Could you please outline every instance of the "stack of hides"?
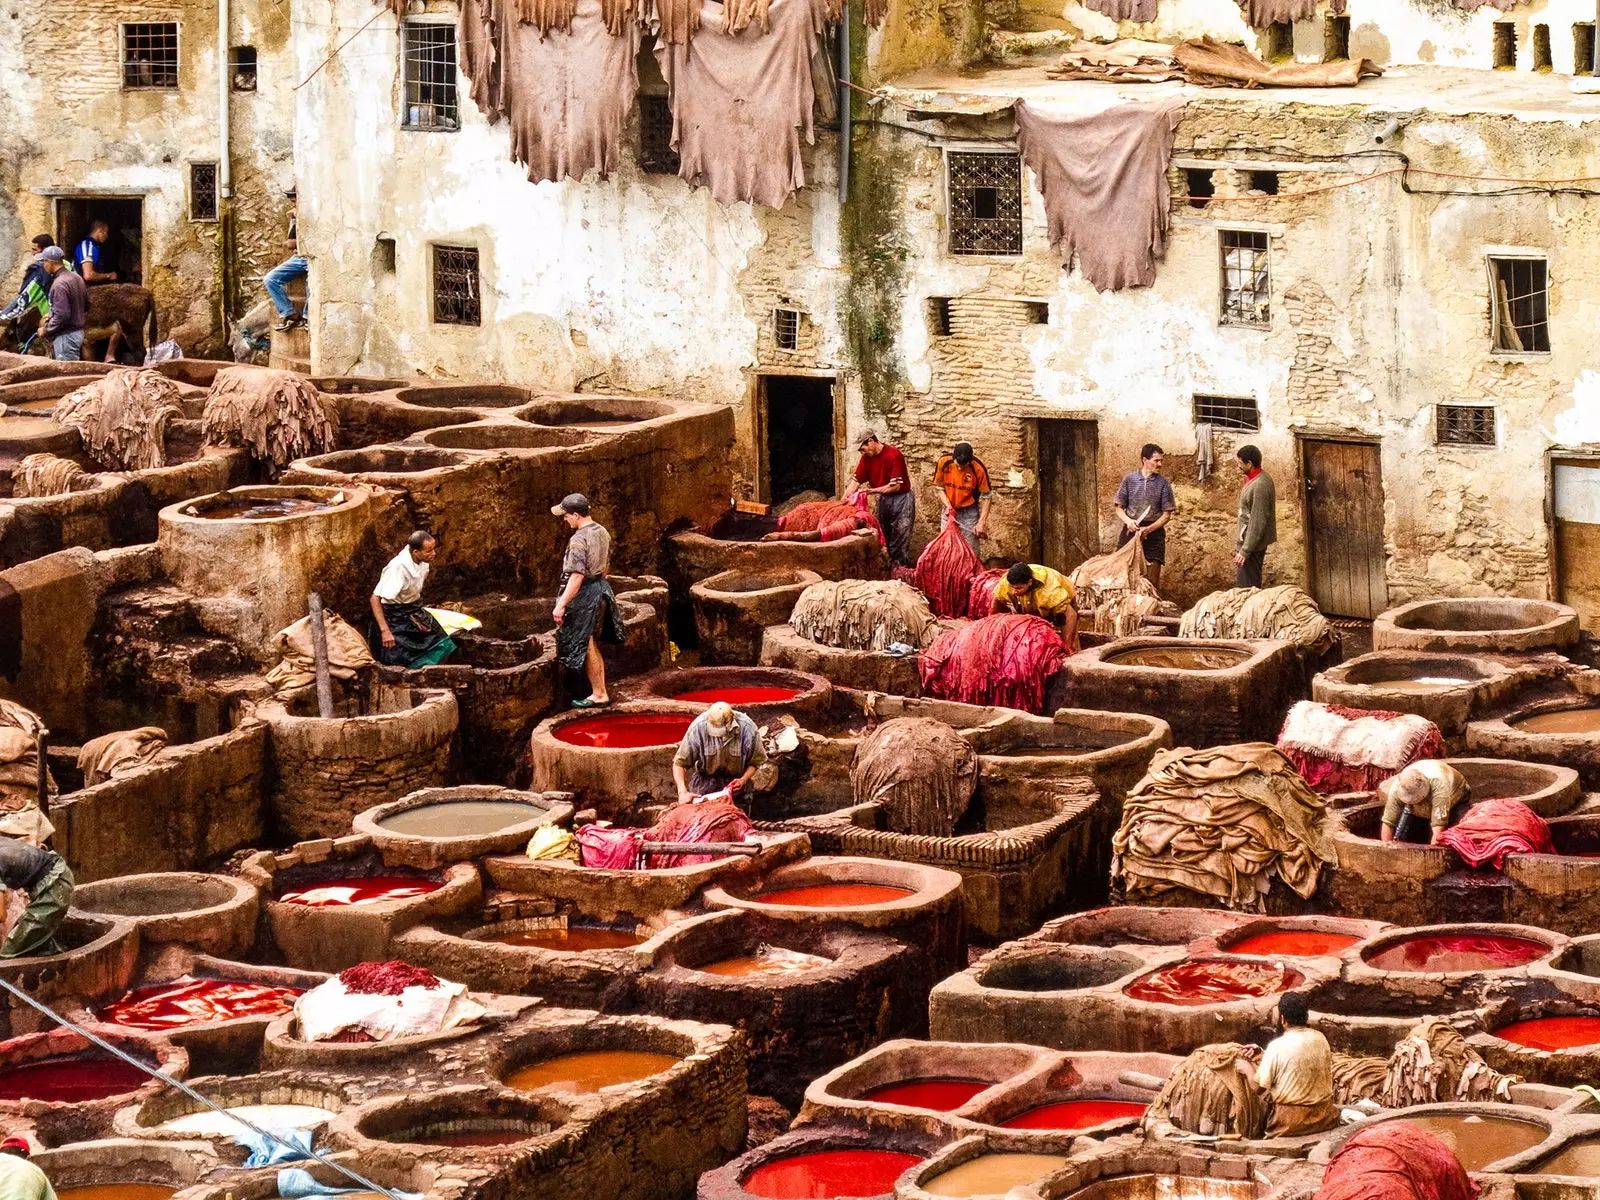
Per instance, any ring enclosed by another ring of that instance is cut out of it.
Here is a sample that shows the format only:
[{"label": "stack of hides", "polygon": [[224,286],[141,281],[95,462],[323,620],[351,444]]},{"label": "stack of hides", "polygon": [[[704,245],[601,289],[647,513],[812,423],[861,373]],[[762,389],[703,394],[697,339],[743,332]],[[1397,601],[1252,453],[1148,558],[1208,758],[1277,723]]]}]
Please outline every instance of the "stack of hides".
[{"label": "stack of hides", "polygon": [[1048,681],[1061,667],[1067,652],[1058,633],[1048,620],[1032,615],[994,614],[941,634],[923,654],[919,668],[924,690],[928,696],[984,706],[996,705],[1040,713]]},{"label": "stack of hides", "polygon": [[[1170,44],[1127,39],[1104,43],[1080,39],[1074,42],[1048,72],[1050,78],[1066,80],[1087,79],[1110,81],[1159,82],[1182,79],[1182,73]],[[1119,0],[1101,0],[1114,3]]]},{"label": "stack of hides", "polygon": [[[266,675],[267,682],[278,692],[315,683],[315,670],[311,626],[311,618],[307,615],[273,636],[272,648],[280,660]],[[376,665],[365,638],[337,614],[329,612],[324,615],[329,673],[333,679],[352,680],[361,669]]]},{"label": "stack of hides", "polygon": [[902,581],[822,581],[805,588],[791,613],[791,626],[798,635],[819,644],[841,649],[882,651],[897,643],[923,648],[931,643],[939,630],[924,594]]},{"label": "stack of hides", "polygon": [[[746,814],[729,800],[719,798],[674,805],[666,810],[644,836],[644,841],[690,843],[741,843],[755,829]],[[664,869],[716,861],[721,856],[708,854],[653,854],[648,855],[648,866],[652,869]]]},{"label": "stack of hides", "polygon": [[1522,801],[1505,798],[1490,798],[1473,804],[1459,822],[1440,835],[1438,844],[1449,846],[1471,867],[1490,865],[1497,870],[1503,868],[1505,856],[1516,853],[1556,854],[1547,823]]},{"label": "stack of hides", "polygon": [[[360,964],[306,992],[297,999],[294,1010],[302,1038],[308,1042],[345,1041],[380,1041],[438,1033],[461,1025],[477,1023],[487,1010],[468,998],[463,984],[438,979],[403,962],[377,964]],[[396,991],[384,980],[386,975],[405,985]]]},{"label": "stack of hides", "polygon": [[1272,1106],[1268,1094],[1255,1083],[1254,1072],[1261,1053],[1259,1047],[1230,1043],[1206,1045],[1190,1053],[1173,1071],[1143,1118],[1143,1127],[1149,1130],[1168,1123],[1180,1131],[1211,1137],[1259,1138],[1263,1135]]},{"label": "stack of hides", "polygon": [[821,541],[830,542],[849,536],[863,528],[873,528],[881,542],[884,535],[876,517],[869,511],[847,502],[829,500],[802,503],[778,520],[778,531],[796,533],[820,532]]},{"label": "stack of hides", "polygon": [[1332,1054],[1332,1075],[1335,1103],[1342,1107],[1352,1106],[1361,1100],[1379,1101],[1384,1094],[1389,1060],[1384,1058],[1336,1053]]},{"label": "stack of hides", "polygon": [[966,614],[970,619],[977,619],[994,614],[994,595],[1006,573],[1004,569],[990,568],[973,577],[969,590],[969,596]]},{"label": "stack of hides", "polygon": [[1291,707],[1277,740],[1277,747],[1313,789],[1323,794],[1370,791],[1411,763],[1444,756],[1443,738],[1437,726],[1423,717],[1384,710],[1362,710],[1302,700]]},{"label": "stack of hides", "polygon": [[1117,593],[1097,606],[1094,615],[1094,631],[1118,638],[1131,636],[1142,626],[1146,618],[1156,613],[1161,603],[1156,596],[1140,592],[1125,591]]},{"label": "stack of hides", "polygon": [[109,471],[129,471],[166,466],[165,437],[169,421],[183,417],[178,385],[153,370],[116,370],[73,392],[57,402],[51,417],[56,423],[78,430],[85,449],[96,462]]},{"label": "stack of hides", "polygon": [[92,787],[99,783],[128,775],[150,763],[167,745],[168,739],[164,730],[157,727],[143,727],[135,730],[109,733],[86,742],[80,749],[77,764],[83,775],[83,787]]},{"label": "stack of hides", "polygon": [[95,477],[81,468],[76,462],[48,453],[36,453],[25,456],[19,463],[12,480],[14,498],[42,497],[60,495],[93,489],[96,482]]},{"label": "stack of hides", "polygon": [[973,580],[985,570],[953,520],[947,518],[940,534],[930,542],[919,557],[914,569],[913,582],[926,596],[933,612],[942,618],[963,618],[967,616]]},{"label": "stack of hides", "polygon": [[[41,846],[55,829],[38,806],[39,757],[38,737],[45,727],[40,718],[30,710],[10,700],[0,699],[0,835],[15,837]],[[48,794],[53,797],[58,793],[55,781],[46,768],[45,779]]]},{"label": "stack of hides", "polygon": [[1126,799],[1122,822],[1113,839],[1112,879],[1122,879],[1130,903],[1169,903],[1175,891],[1210,898],[1238,911],[1264,911],[1266,898],[1276,879],[1306,900],[1315,893],[1322,864],[1336,861],[1327,839],[1325,805],[1274,747],[1259,742],[1197,750],[1184,748],[1156,753],[1148,772]]},{"label": "stack of hides", "polygon": [[1289,641],[1302,646],[1315,645],[1329,635],[1330,626],[1311,597],[1300,588],[1285,585],[1269,588],[1235,588],[1210,593],[1182,615],[1179,637],[1206,639],[1268,639]]},{"label": "stack of hides", "polygon": [[334,413],[308,379],[292,372],[246,367],[229,367],[217,372],[206,401],[202,419],[203,444],[216,447],[243,447],[273,478],[296,459],[337,449],[337,426]]},{"label": "stack of hides", "polygon": [[1157,591],[1144,574],[1146,562],[1140,538],[1131,539],[1116,551],[1085,560],[1069,576],[1076,593],[1076,603],[1080,610],[1096,611],[1103,605],[1128,594],[1144,595],[1158,600]]},{"label": "stack of hides", "polygon": [[1438,1018],[1426,1018],[1398,1043],[1390,1056],[1381,1104],[1392,1109],[1445,1101],[1510,1101],[1510,1087],[1523,1081],[1520,1076],[1501,1074],[1491,1069],[1458,1031]]},{"label": "stack of hides", "polygon": [[927,718],[896,718],[883,723],[859,744],[850,772],[854,803],[878,803],[884,812],[886,828],[894,832],[939,837],[951,837],[975,794],[979,771],[978,755],[952,727]]},{"label": "stack of hides", "polygon": [[1356,1131],[1331,1158],[1315,1200],[1475,1200],[1478,1191],[1446,1142],[1404,1121],[1389,1121]]}]

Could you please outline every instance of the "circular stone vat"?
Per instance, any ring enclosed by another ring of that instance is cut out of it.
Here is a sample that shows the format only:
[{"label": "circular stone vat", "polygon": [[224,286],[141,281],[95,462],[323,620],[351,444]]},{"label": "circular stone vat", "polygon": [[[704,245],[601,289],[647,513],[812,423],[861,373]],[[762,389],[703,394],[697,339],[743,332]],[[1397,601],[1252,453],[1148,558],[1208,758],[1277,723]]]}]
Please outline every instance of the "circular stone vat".
[{"label": "circular stone vat", "polygon": [[210,521],[238,520],[261,521],[303,516],[326,511],[346,499],[338,489],[306,486],[274,486],[260,485],[236,488],[202,497],[179,505],[178,510],[183,516]]},{"label": "circular stone vat", "polygon": [[[354,1092],[349,1086],[331,1083],[306,1073],[280,1071],[239,1077],[215,1077],[190,1082],[188,1086],[227,1112],[266,1129],[310,1128],[316,1132],[319,1142],[323,1127],[353,1102]],[[138,1105],[120,1111],[114,1123],[115,1131],[123,1136],[171,1140],[215,1138],[230,1142],[244,1129],[228,1116],[216,1112],[181,1091],[166,1089]]]},{"label": "circular stone vat", "polygon": [[957,1165],[941,1170],[920,1183],[920,1189],[931,1195],[945,1197],[979,1197],[1002,1196],[1013,1188],[1031,1185],[1067,1163],[1069,1159],[1063,1155],[994,1151],[990,1151],[965,1160]]},{"label": "circular stone vat", "polygon": [[1541,1176],[1561,1176],[1587,1178],[1591,1181],[1600,1176],[1600,1138],[1590,1137],[1572,1141],[1554,1155],[1544,1160],[1531,1168],[1524,1168],[1517,1173]]},{"label": "circular stone vat", "polygon": [[444,882],[415,875],[377,874],[309,880],[283,886],[273,896],[277,902],[312,908],[362,907],[416,899],[443,888]]},{"label": "circular stone vat", "polygon": [[431,386],[409,387],[397,391],[394,398],[397,402],[426,408],[488,408],[497,409],[512,408],[526,403],[532,394],[528,389],[510,386],[474,385],[470,386]]},{"label": "circular stone vat", "polygon": [[1313,700],[1364,710],[1398,711],[1418,715],[1436,723],[1447,738],[1458,736],[1478,708],[1502,695],[1512,685],[1513,673],[1503,664],[1466,655],[1432,654],[1390,650],[1371,653],[1333,666],[1315,676],[1312,686]]},{"label": "circular stone vat", "polygon": [[1551,1052],[1582,1048],[1600,1047],[1600,1016],[1577,1015],[1537,1017],[1512,1023],[1492,1031],[1494,1036],[1528,1049]]},{"label": "circular stone vat", "polygon": [[994,1085],[990,1080],[952,1077],[923,1077],[880,1085],[863,1092],[858,1099],[882,1104],[926,1109],[941,1112],[949,1112],[962,1107]]},{"label": "circular stone vat", "polygon": [[604,1049],[568,1053],[537,1061],[510,1071],[501,1080],[506,1087],[520,1091],[535,1091],[548,1088],[558,1092],[585,1094],[598,1092],[606,1088],[633,1084],[669,1071],[683,1061],[679,1056],[651,1051]]},{"label": "circular stone vat", "polygon": [[138,926],[143,943],[183,943],[215,955],[225,956],[247,950],[255,940],[260,895],[255,887],[239,878],[191,872],[174,872],[123,876],[81,884],[73,894],[73,906],[84,912],[133,918]]},{"label": "circular stone vat", "polygon": [[1498,669],[1475,658],[1457,655],[1385,654],[1374,653],[1343,664],[1342,681],[1350,684],[1383,688],[1397,693],[1426,694],[1473,686],[1498,675]]},{"label": "circular stone vat", "polygon": [[1548,601],[1507,598],[1451,598],[1410,603],[1380,615],[1372,626],[1373,650],[1396,649],[1435,651],[1517,652],[1562,647],[1575,643],[1579,635],[1579,616],[1572,607]]},{"label": "circular stone vat", "polygon": [[118,1138],[106,1140],[75,1140],[58,1148],[35,1152],[30,1160],[47,1175],[57,1196],[85,1200],[159,1200],[198,1183],[204,1175],[222,1165],[203,1143],[169,1145],[148,1141]]},{"label": "circular stone vat", "polygon": [[1191,946],[1191,953],[1202,954],[1210,951],[1267,958],[1306,958],[1342,956],[1359,942],[1391,928],[1383,922],[1315,915],[1274,919],[1254,919]]},{"label": "circular stone vat", "polygon": [[1381,935],[1371,940],[1360,953],[1362,963],[1376,970],[1406,973],[1465,974],[1517,969],[1551,954],[1555,944],[1532,936],[1532,930],[1465,926],[1437,926],[1424,929]]},{"label": "circular stone vat", "polygon": [[151,1080],[151,1076],[136,1067],[104,1053],[90,1056],[52,1058],[11,1066],[0,1067],[0,1101],[34,1100],[55,1103],[75,1103],[105,1099],[134,1092]]},{"label": "circular stone vat", "polygon": [[[35,1111],[34,1105],[45,1105],[57,1110],[77,1108],[85,1119],[78,1131],[78,1138],[99,1136],[105,1128],[94,1120],[97,1113],[106,1120],[131,1094],[158,1086],[154,1076],[102,1050],[80,1035],[61,1027],[45,1032],[13,1038],[0,1045],[0,1112]],[[188,1069],[188,1054],[182,1049],[149,1036],[107,1026],[91,1025],[86,1028],[123,1052],[175,1078],[184,1078]]]},{"label": "circular stone vat", "polygon": [[[1223,1178],[1185,1175],[1134,1174],[1102,1179],[1081,1189],[1064,1194],[1072,1200],[1150,1200],[1154,1197],[1164,1200],[1254,1200],[1266,1191],[1250,1179]],[[1233,1160],[1242,1163],[1249,1170],[1248,1160]]]},{"label": "circular stone vat", "polygon": [[760,725],[788,712],[798,717],[824,712],[832,700],[832,685],[820,676],[775,668],[731,666],[660,671],[623,686],[630,699],[671,701],[703,707],[725,701]]},{"label": "circular stone vat", "polygon": [[430,446],[446,449],[486,451],[510,451],[533,450],[581,445],[586,439],[578,432],[515,424],[496,423],[451,426],[426,432],[422,440]]},{"label": "circular stone vat", "polygon": [[571,804],[551,801],[537,793],[484,785],[465,786],[423,789],[395,801],[370,808],[353,819],[352,832],[369,837],[387,864],[427,869],[495,854],[520,853],[538,827],[568,822],[573,812]]},{"label": "circular stone vat", "polygon": [[[1549,1127],[1531,1120],[1498,1114],[1490,1105],[1470,1109],[1459,1106],[1427,1106],[1384,1120],[1399,1119],[1445,1142],[1456,1156],[1462,1167],[1469,1172],[1480,1172],[1494,1164],[1521,1154],[1542,1142],[1550,1135]],[[1374,1128],[1384,1121],[1366,1123],[1362,1128]]]},{"label": "circular stone vat", "polygon": [[570,1119],[571,1110],[564,1102],[547,1094],[535,1096],[475,1089],[460,1089],[372,1104],[354,1119],[354,1130],[359,1136],[376,1141],[419,1146],[473,1150],[495,1155],[528,1151],[527,1143],[554,1133]]},{"label": "circular stone vat", "polygon": [[570,791],[580,805],[598,808],[609,817],[632,808],[642,795],[665,803],[676,799],[676,785],[672,775],[672,761],[678,743],[700,710],[690,705],[673,705],[666,702],[626,702],[599,713],[576,710],[545,720],[535,728],[531,738],[533,788]]},{"label": "circular stone vat", "polygon": [[585,394],[563,398],[538,400],[519,411],[516,416],[532,425],[541,426],[574,427],[589,430],[609,430],[625,428],[647,421],[673,415],[677,411],[672,404],[638,398]]},{"label": "circular stone vat", "polygon": [[1139,667],[1169,670],[1198,671],[1216,671],[1237,667],[1249,659],[1250,655],[1246,652],[1235,648],[1210,645],[1204,642],[1179,642],[1175,640],[1172,646],[1140,646],[1126,650],[1114,651],[1101,657],[1101,663],[1123,667]]},{"label": "circular stone vat", "polygon": [[816,572],[796,567],[761,570],[726,570],[691,585],[690,592],[703,663],[752,664],[758,662],[765,627],[786,624],[802,591],[822,578]]},{"label": "circular stone vat", "polygon": [[166,1032],[196,1025],[247,1018],[274,1017],[291,1011],[302,989],[206,978],[145,986],[131,991],[118,1000],[98,1010],[97,1019],[106,1024],[155,1032]]},{"label": "circular stone vat", "polygon": [[757,1167],[740,1182],[748,1195],[776,1200],[832,1200],[843,1197],[871,1197],[891,1193],[899,1176],[922,1161],[921,1156],[904,1152],[864,1147],[858,1148],[807,1151],[776,1159]]},{"label": "circular stone vat", "polygon": [[303,467],[331,474],[348,476],[371,475],[405,475],[462,466],[474,460],[464,452],[412,447],[378,447],[335,452],[301,460]]},{"label": "circular stone vat", "polygon": [[1149,1106],[1145,1103],[1114,1099],[1085,1098],[1051,1102],[1035,1106],[998,1122],[1001,1128],[1042,1131],[1078,1131],[1141,1119]]},{"label": "circular stone vat", "polygon": [[1297,987],[1305,979],[1301,972],[1273,961],[1242,960],[1189,960],[1159,968],[1127,984],[1121,991],[1129,998],[1151,1003],[1196,1007],[1256,999],[1279,994]]},{"label": "circular stone vat", "polygon": [[1132,906],[1111,906],[1058,918],[1045,924],[1034,937],[1039,941],[1056,944],[1110,947],[1121,945],[1185,945],[1207,936],[1217,936],[1251,921],[1247,915],[1205,909]]},{"label": "circular stone vat", "polygon": [[1513,718],[1507,722],[1512,729],[1525,734],[1584,735],[1600,734],[1600,706],[1585,706],[1541,711],[1527,715]]},{"label": "circular stone vat", "polygon": [[591,924],[553,923],[547,917],[497,922],[468,931],[462,936],[472,941],[574,954],[609,950],[630,949],[644,944],[656,935],[643,926]]},{"label": "circular stone vat", "polygon": [[677,746],[695,717],[693,713],[616,713],[595,715],[585,714],[559,724],[553,730],[554,739],[567,745],[600,750],[630,750]]},{"label": "circular stone vat", "polygon": [[1141,969],[1146,961],[1135,954],[1101,951],[1095,952],[1060,946],[1009,949],[994,956],[979,966],[975,978],[981,987],[1011,991],[1032,992],[1072,991],[1108,985]]},{"label": "circular stone vat", "polygon": [[1582,788],[1577,770],[1568,767],[1552,764],[1491,758],[1451,758],[1444,760],[1463,774],[1471,788],[1473,801],[1495,798],[1515,799],[1527,805],[1540,815],[1548,818],[1570,812],[1582,798]]},{"label": "circular stone vat", "polygon": [[408,381],[403,379],[391,379],[361,376],[323,376],[311,378],[310,382],[320,392],[335,395],[366,394],[402,389],[408,385]]}]

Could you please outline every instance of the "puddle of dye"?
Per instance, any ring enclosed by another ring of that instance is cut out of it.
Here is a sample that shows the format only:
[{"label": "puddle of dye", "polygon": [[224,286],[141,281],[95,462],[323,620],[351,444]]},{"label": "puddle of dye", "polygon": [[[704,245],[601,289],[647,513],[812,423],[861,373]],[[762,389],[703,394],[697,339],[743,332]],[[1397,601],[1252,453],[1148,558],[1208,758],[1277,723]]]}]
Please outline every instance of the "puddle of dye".
[{"label": "puddle of dye", "polygon": [[194,1024],[253,1016],[275,1016],[290,1010],[302,990],[268,985],[201,979],[175,982],[136,989],[97,1012],[101,1021],[126,1027],[157,1031],[179,1028]]},{"label": "puddle of dye", "polygon": [[989,1153],[967,1161],[926,1181],[921,1187],[931,1195],[966,1198],[973,1197],[1002,1196],[1012,1188],[1030,1184],[1064,1165],[1069,1160],[1063,1155],[1017,1153]]},{"label": "puddle of dye", "polygon": [[676,694],[672,698],[679,701],[710,704],[724,701],[732,705],[783,702],[794,699],[802,692],[800,688],[768,686],[737,686],[694,690]]},{"label": "puddle of dye", "polygon": [[1235,667],[1245,661],[1248,656],[1227,650],[1186,647],[1162,648],[1150,647],[1132,650],[1107,657],[1103,661],[1121,666],[1135,666],[1198,671],[1214,671]]},{"label": "puddle of dye", "polygon": [[1600,1140],[1587,1140],[1573,1143],[1529,1173],[1537,1175],[1558,1175],[1592,1177],[1600,1176]]},{"label": "puddle of dye", "polygon": [[494,1130],[490,1131],[475,1131],[433,1134],[424,1136],[409,1136],[405,1139],[408,1143],[445,1147],[480,1147],[510,1145],[532,1139],[539,1135],[532,1130]]},{"label": "puddle of dye", "polygon": [[79,1102],[97,1100],[133,1091],[151,1079],[150,1075],[120,1060],[105,1058],[70,1059],[57,1058],[34,1062],[0,1071],[0,1100],[30,1099],[52,1102]]},{"label": "puddle of dye", "polygon": [[[334,1111],[319,1106],[296,1104],[251,1104],[226,1107],[224,1111],[260,1127],[270,1129],[307,1129],[332,1119]],[[184,1115],[162,1123],[160,1129],[178,1132],[232,1136],[243,1131],[243,1127],[222,1113],[205,1110]]]},{"label": "puddle of dye", "polygon": [[1474,1116],[1444,1114],[1404,1118],[1408,1123],[1439,1138],[1451,1148],[1463,1168],[1469,1172],[1478,1171],[1489,1164],[1519,1153],[1544,1140],[1547,1135],[1545,1128],[1530,1123],[1499,1117],[1482,1118]]},{"label": "puddle of dye", "polygon": [[1422,935],[1404,939],[1367,958],[1368,964],[1377,969],[1410,972],[1453,972],[1501,969],[1523,965],[1550,953],[1545,943],[1510,935],[1485,933],[1473,934]]},{"label": "puddle of dye", "polygon": [[899,1176],[922,1161],[918,1156],[899,1152],[869,1149],[822,1151],[783,1158],[759,1167],[743,1180],[741,1186],[749,1194],[773,1200],[834,1200],[839,1197],[870,1197],[892,1192]]},{"label": "puddle of dye", "polygon": [[482,936],[474,940],[512,946],[539,948],[552,951],[575,953],[584,951],[629,948],[650,940],[648,932],[579,926],[563,929],[528,930]]},{"label": "puddle of dye", "polygon": [[574,1093],[592,1093],[606,1087],[636,1082],[659,1074],[677,1065],[681,1060],[675,1056],[659,1053],[624,1050],[609,1050],[568,1054],[528,1065],[509,1074],[504,1081],[506,1087],[526,1091],[547,1087]]},{"label": "puddle of dye", "polygon": [[114,1183],[76,1187],[56,1188],[55,1193],[59,1200],[165,1200],[175,1194],[178,1189],[170,1186],[135,1183]]},{"label": "puddle of dye", "polygon": [[461,837],[487,835],[542,815],[546,810],[538,806],[512,801],[459,800],[429,804],[392,814],[377,822],[378,827],[388,832],[412,836],[441,837]]},{"label": "puddle of dye", "polygon": [[1600,1045],[1600,1016],[1558,1016],[1527,1020],[1509,1025],[1495,1031],[1495,1036],[1537,1050],[1553,1051]]},{"label": "puddle of dye", "polygon": [[247,499],[241,498],[192,511],[184,510],[184,514],[207,520],[223,520],[227,519],[260,520],[302,515],[331,508],[331,504],[303,498]]},{"label": "puddle of dye", "polygon": [[419,897],[439,889],[443,883],[414,877],[377,875],[368,877],[321,882],[288,888],[277,896],[279,901],[315,907],[361,906]]},{"label": "puddle of dye", "polygon": [[693,969],[704,973],[730,977],[769,975],[797,975],[829,965],[831,960],[823,957],[762,944],[754,954],[726,959]]},{"label": "puddle of dye", "polygon": [[928,1109],[944,1112],[952,1111],[964,1105],[974,1097],[993,1086],[990,1081],[962,1078],[926,1078],[908,1080],[875,1088],[863,1094],[860,1098],[880,1103]]},{"label": "puddle of dye", "polygon": [[1136,999],[1185,1006],[1198,1006],[1277,994],[1297,986],[1303,977],[1299,972],[1275,963],[1204,961],[1190,961],[1163,968],[1132,982],[1123,989],[1125,994]]},{"label": "puddle of dye", "polygon": [[1538,714],[1513,722],[1512,727],[1523,732],[1548,734],[1589,733],[1600,731],[1600,708],[1578,708]]},{"label": "puddle of dye", "polygon": [[1226,947],[1228,953],[1264,956],[1310,957],[1338,953],[1362,939],[1352,935],[1308,930],[1283,929],[1268,931],[1245,938]]},{"label": "puddle of dye", "polygon": [[758,903],[814,908],[824,908],[870,906],[900,900],[915,894],[911,889],[883,885],[861,884],[829,884],[779,890],[760,894],[751,898]]},{"label": "puddle of dye", "polygon": [[644,713],[592,717],[567,723],[554,730],[554,737],[563,743],[591,748],[616,749],[634,749],[673,745],[680,741],[695,717],[693,713]]},{"label": "puddle of dye", "polygon": [[1046,1130],[1072,1130],[1089,1128],[1109,1122],[1142,1117],[1146,1110],[1146,1104],[1126,1101],[1087,1099],[1047,1104],[1030,1109],[1001,1123],[1002,1128]]}]

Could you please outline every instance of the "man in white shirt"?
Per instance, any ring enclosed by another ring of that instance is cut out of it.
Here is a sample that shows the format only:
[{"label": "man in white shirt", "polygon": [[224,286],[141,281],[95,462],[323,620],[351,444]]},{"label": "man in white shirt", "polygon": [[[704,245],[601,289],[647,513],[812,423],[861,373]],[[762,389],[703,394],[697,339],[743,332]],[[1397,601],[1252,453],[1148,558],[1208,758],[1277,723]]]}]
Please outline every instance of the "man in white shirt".
[{"label": "man in white shirt", "polygon": [[370,597],[374,626],[371,637],[373,653],[380,663],[413,669],[437,663],[455,649],[455,644],[421,603],[423,587],[432,563],[437,558],[437,541],[429,532],[420,530],[412,534],[403,548],[387,563]]},{"label": "man in white shirt", "polygon": [[1288,991],[1278,999],[1278,1021],[1284,1032],[1267,1046],[1257,1070],[1256,1082],[1271,1095],[1273,1110],[1267,1132],[1267,1137],[1294,1137],[1328,1130],[1339,1124],[1339,1111],[1333,1100],[1332,1051],[1322,1032],[1308,1028],[1309,1006],[1303,994]]}]

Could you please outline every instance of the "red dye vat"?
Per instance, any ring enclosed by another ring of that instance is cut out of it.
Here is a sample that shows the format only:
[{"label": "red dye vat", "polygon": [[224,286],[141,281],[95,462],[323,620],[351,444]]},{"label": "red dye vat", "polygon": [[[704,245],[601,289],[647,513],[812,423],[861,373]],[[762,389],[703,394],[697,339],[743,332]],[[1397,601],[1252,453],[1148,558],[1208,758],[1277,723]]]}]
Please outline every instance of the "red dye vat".
[{"label": "red dye vat", "polygon": [[870,906],[899,900],[914,894],[911,889],[882,885],[858,884],[830,884],[779,890],[760,894],[752,898],[757,902],[778,905],[821,908]]},{"label": "red dye vat", "polygon": [[673,745],[680,741],[695,717],[693,713],[645,713],[599,716],[573,721],[560,726],[554,732],[555,740],[582,747],[612,749],[633,749]]},{"label": "red dye vat", "polygon": [[1588,1016],[1566,1016],[1541,1018],[1518,1022],[1495,1031],[1497,1037],[1537,1050],[1551,1051],[1600,1045],[1600,1017]]},{"label": "red dye vat", "polygon": [[1507,934],[1474,933],[1470,934],[1421,935],[1395,942],[1366,959],[1369,964],[1378,969],[1411,972],[1456,972],[1500,969],[1522,965],[1549,954],[1549,946],[1542,942]]},{"label": "red dye vat", "polygon": [[1282,929],[1273,930],[1247,937],[1226,947],[1229,953],[1264,956],[1311,957],[1338,953],[1362,939],[1352,935],[1306,930]]},{"label": "red dye vat", "polygon": [[861,1098],[881,1103],[915,1107],[948,1112],[960,1107],[993,1085],[988,1081],[960,1078],[927,1078],[904,1081],[875,1088],[863,1094]]},{"label": "red dye vat", "polygon": [[701,689],[679,693],[672,698],[684,702],[705,703],[725,702],[732,705],[782,702],[792,700],[800,694],[800,688],[768,686],[736,686],[719,688]]},{"label": "red dye vat", "polygon": [[1111,1100],[1086,1099],[1050,1103],[1030,1109],[1001,1123],[1003,1128],[1045,1130],[1073,1130],[1089,1128],[1109,1122],[1142,1117],[1146,1110],[1146,1105],[1134,1102]]},{"label": "red dye vat", "polygon": [[444,886],[440,882],[412,877],[375,875],[367,877],[310,883],[286,889],[277,896],[280,901],[315,907],[361,906],[424,896]]},{"label": "red dye vat", "polygon": [[870,1197],[892,1192],[899,1176],[922,1161],[917,1155],[882,1150],[854,1149],[824,1151],[788,1157],[760,1166],[741,1182],[744,1192],[773,1200],[832,1200],[839,1197]]},{"label": "red dye vat", "polygon": [[295,998],[301,994],[300,989],[206,979],[151,986],[132,990],[121,999],[100,1010],[98,1016],[101,1021],[126,1027],[156,1031],[179,1028],[194,1024],[254,1016],[274,1016],[292,1010]]},{"label": "red dye vat", "polygon": [[151,1078],[144,1072],[120,1060],[105,1058],[54,1058],[30,1063],[0,1071],[0,1100],[29,1099],[60,1103],[70,1103],[97,1100],[119,1095],[135,1090]]},{"label": "red dye vat", "polygon": [[1198,1006],[1277,994],[1297,986],[1304,978],[1299,972],[1275,963],[1208,961],[1188,961],[1158,970],[1124,987],[1125,994],[1136,999],[1185,1006]]},{"label": "red dye vat", "polygon": [[415,1144],[420,1144],[447,1147],[477,1147],[509,1145],[529,1140],[537,1135],[531,1131],[498,1130],[494,1131],[474,1131],[432,1134],[409,1139]]}]

